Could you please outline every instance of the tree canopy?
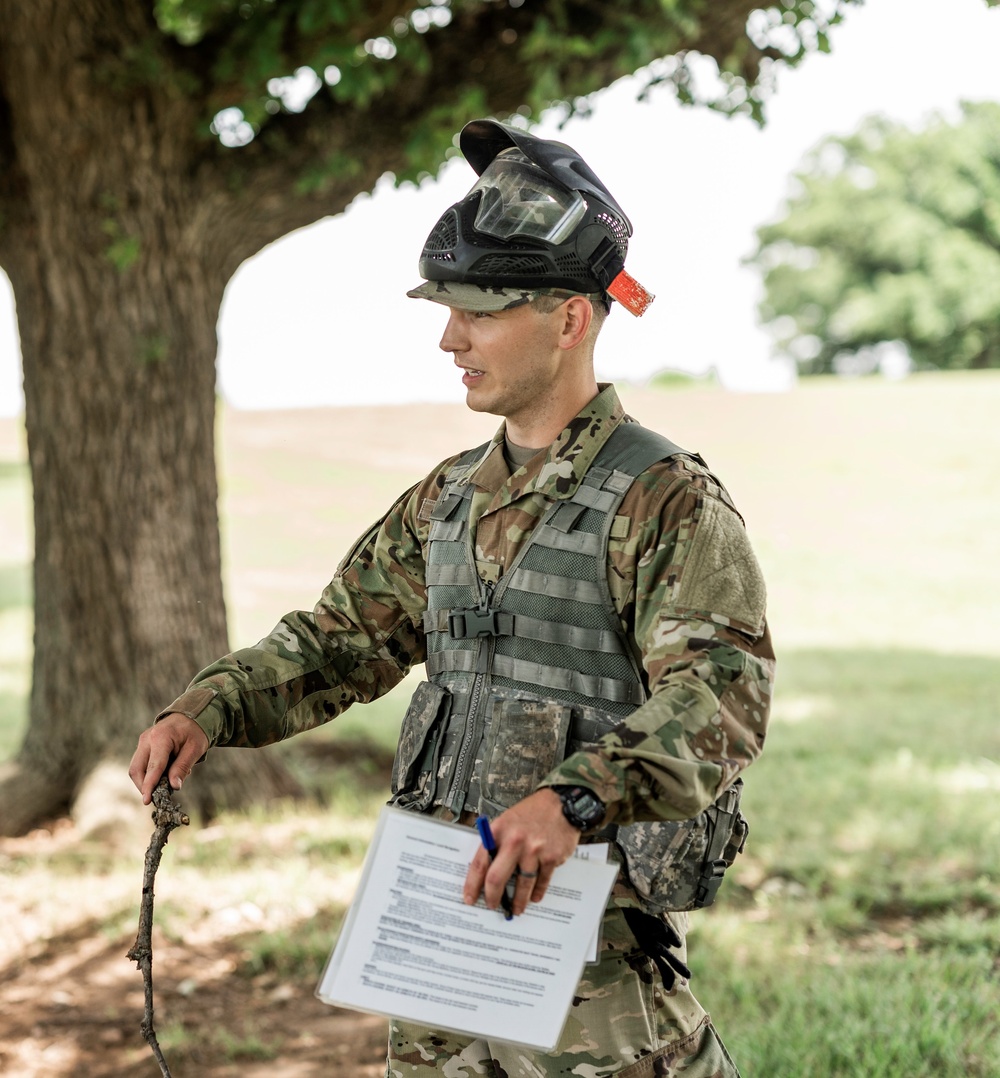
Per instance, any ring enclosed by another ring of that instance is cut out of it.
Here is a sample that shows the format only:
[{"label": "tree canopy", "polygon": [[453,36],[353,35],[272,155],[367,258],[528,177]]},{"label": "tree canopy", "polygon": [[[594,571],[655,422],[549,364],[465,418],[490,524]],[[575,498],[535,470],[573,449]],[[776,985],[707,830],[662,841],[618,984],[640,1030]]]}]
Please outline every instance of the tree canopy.
[{"label": "tree canopy", "polygon": [[873,364],[884,341],[904,344],[916,368],[960,369],[1000,366],[1000,103],[964,103],[957,119],[938,116],[918,130],[872,116],[850,137],[826,139],[810,153],[794,178],[795,189],[780,219],[757,230],[758,247],[752,261],[762,269],[765,294],[759,313],[772,329],[780,348],[796,360],[803,373],[824,373],[852,363],[860,355]]}]

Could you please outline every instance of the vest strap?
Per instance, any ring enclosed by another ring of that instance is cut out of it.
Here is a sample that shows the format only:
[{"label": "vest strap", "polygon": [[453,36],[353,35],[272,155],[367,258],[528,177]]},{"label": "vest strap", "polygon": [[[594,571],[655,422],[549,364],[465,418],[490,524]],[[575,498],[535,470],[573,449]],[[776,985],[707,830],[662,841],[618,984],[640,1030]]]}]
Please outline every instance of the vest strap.
[{"label": "vest strap", "polygon": [[[513,635],[521,638],[569,646],[581,650],[620,654],[624,652],[620,634],[612,630],[586,628],[519,615],[505,614],[512,620],[497,623],[500,631],[487,635]],[[457,636],[451,631],[453,615],[467,612],[440,609],[434,611],[426,610],[422,617],[422,627],[425,634],[436,632],[449,632],[453,637],[461,639],[475,633],[467,633]],[[494,614],[504,614],[501,610]]]},{"label": "vest strap", "polygon": [[684,449],[662,435],[633,422],[623,422],[616,427],[598,454],[597,463],[612,471],[620,471],[634,478],[659,461],[671,456],[680,455],[688,456],[704,465],[704,461],[699,454]]},{"label": "vest strap", "polygon": [[618,493],[593,487],[583,481],[572,496],[567,500],[572,503],[594,509],[599,511],[606,512],[616,504],[620,497]]},{"label": "vest strap", "polygon": [[615,470],[610,477],[603,485],[605,489],[612,491],[617,494],[624,495],[631,485],[635,477],[622,471]]},{"label": "vest strap", "polygon": [[549,518],[549,526],[565,533],[570,532],[584,512],[586,507],[581,504],[575,502],[571,499],[563,502],[558,506]]},{"label": "vest strap", "polygon": [[535,529],[533,535],[534,542],[543,547],[563,551],[579,553],[594,557],[598,556],[603,550],[602,537],[598,534],[583,532],[565,532],[548,524],[538,524]]},{"label": "vest strap", "polygon": [[621,654],[623,649],[620,635],[613,630],[593,629],[518,615],[514,617],[513,636],[544,642],[568,646],[582,650]]},{"label": "vest strap", "polygon": [[428,654],[425,661],[426,672],[429,678],[445,673],[475,673],[477,668],[477,650],[450,650]]},{"label": "vest strap", "polygon": [[472,567],[467,564],[452,565],[446,564],[427,564],[425,581],[428,586],[439,585],[457,585],[474,586],[478,578]]},{"label": "vest strap", "polygon": [[496,675],[527,684],[535,684],[553,689],[566,691],[593,698],[638,705],[643,701],[644,693],[640,684],[597,676],[505,656],[493,656],[493,670]]},{"label": "vest strap", "polygon": [[446,521],[451,519],[457,511],[463,500],[471,498],[474,492],[474,488],[472,484],[456,482],[450,479],[441,496],[434,505],[430,515],[432,521]]},{"label": "vest strap", "polygon": [[593,605],[603,605],[603,596],[598,585],[592,582],[580,581],[532,570],[519,570],[517,580],[520,586],[517,590],[538,592],[560,599],[566,599]]},{"label": "vest strap", "polygon": [[450,612],[447,608],[433,610],[429,609],[425,610],[422,616],[422,628],[425,634],[429,634],[435,632],[447,631]]},{"label": "vest strap", "polygon": [[462,538],[465,527],[465,521],[461,519],[438,520],[432,519],[428,535],[429,541],[456,541]]},{"label": "vest strap", "polygon": [[[639,684],[591,675],[504,656],[494,656],[492,664],[493,675],[513,680],[615,702],[641,704],[644,691]],[[473,650],[450,650],[428,654],[425,667],[429,677],[449,672],[473,673],[477,672],[477,652]]]}]

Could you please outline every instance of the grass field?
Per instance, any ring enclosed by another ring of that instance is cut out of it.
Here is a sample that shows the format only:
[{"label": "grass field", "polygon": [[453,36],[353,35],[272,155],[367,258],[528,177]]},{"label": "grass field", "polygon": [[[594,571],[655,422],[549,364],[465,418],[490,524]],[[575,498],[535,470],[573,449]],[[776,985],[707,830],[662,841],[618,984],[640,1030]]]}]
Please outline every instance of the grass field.
[{"label": "grass field", "polygon": [[[769,582],[772,626],[779,659],[778,690],[767,752],[746,778],[751,840],[714,908],[695,917],[690,941],[695,985],[748,1078],[1000,1078],[1000,421],[1000,373],[916,376],[904,382],[814,380],[781,395],[737,396],[704,386],[624,391],[629,412],[705,456],[725,480],[744,515]],[[311,605],[348,543],[399,492],[445,454],[492,433],[493,420],[441,406],[224,415],[220,427],[227,585],[234,644],[259,638],[287,608]],[[173,839],[158,888],[166,938],[185,941],[221,909],[257,908],[261,923],[236,918],[231,978],[311,989],[348,896],[380,792],[339,786],[326,812],[280,811],[224,820],[208,829]],[[29,653],[28,490],[19,430],[0,420],[0,759],[15,751],[25,719]],[[106,886],[99,931],[127,936],[137,872],[134,861],[62,842],[0,855],[9,879],[38,896],[24,947],[72,926],[72,913],[45,896],[53,881],[88,870]],[[392,745],[406,683],[392,697],[301,740],[324,744],[350,735]],[[270,1058],[268,1074],[281,1075],[292,1048],[235,1026],[216,1054],[245,1074],[247,1060]],[[165,1045],[183,1060],[191,1050],[191,1026],[167,1023]],[[0,910],[14,905],[13,891],[0,892]]]}]

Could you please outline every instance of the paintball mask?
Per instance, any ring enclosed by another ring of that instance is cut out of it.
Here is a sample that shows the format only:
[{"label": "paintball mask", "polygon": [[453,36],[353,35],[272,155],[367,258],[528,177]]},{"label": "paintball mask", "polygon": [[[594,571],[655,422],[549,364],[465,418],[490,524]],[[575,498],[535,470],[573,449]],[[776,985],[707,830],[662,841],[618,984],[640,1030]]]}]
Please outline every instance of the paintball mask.
[{"label": "paintball mask", "polygon": [[576,151],[562,143],[539,138],[491,119],[467,123],[460,136],[460,148],[480,177],[465,197],[446,210],[425,241],[418,269],[427,282],[407,294],[455,305],[483,309],[500,309],[529,301],[537,294],[598,294],[607,306],[613,297],[635,315],[642,315],[654,297],[623,271],[632,226],[610,193]]}]

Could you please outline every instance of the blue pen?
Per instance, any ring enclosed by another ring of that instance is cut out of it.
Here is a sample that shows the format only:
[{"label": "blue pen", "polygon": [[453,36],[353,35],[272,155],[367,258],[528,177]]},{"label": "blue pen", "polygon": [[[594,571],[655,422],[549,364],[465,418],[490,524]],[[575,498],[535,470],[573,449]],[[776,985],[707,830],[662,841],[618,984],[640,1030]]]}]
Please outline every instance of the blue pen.
[{"label": "blue pen", "polygon": [[[478,831],[483,845],[489,856],[491,861],[495,860],[497,852],[497,847],[487,816],[479,816],[476,820],[476,827]],[[511,920],[513,916],[512,902],[510,896],[505,887],[501,896],[501,904],[506,920]]]}]

